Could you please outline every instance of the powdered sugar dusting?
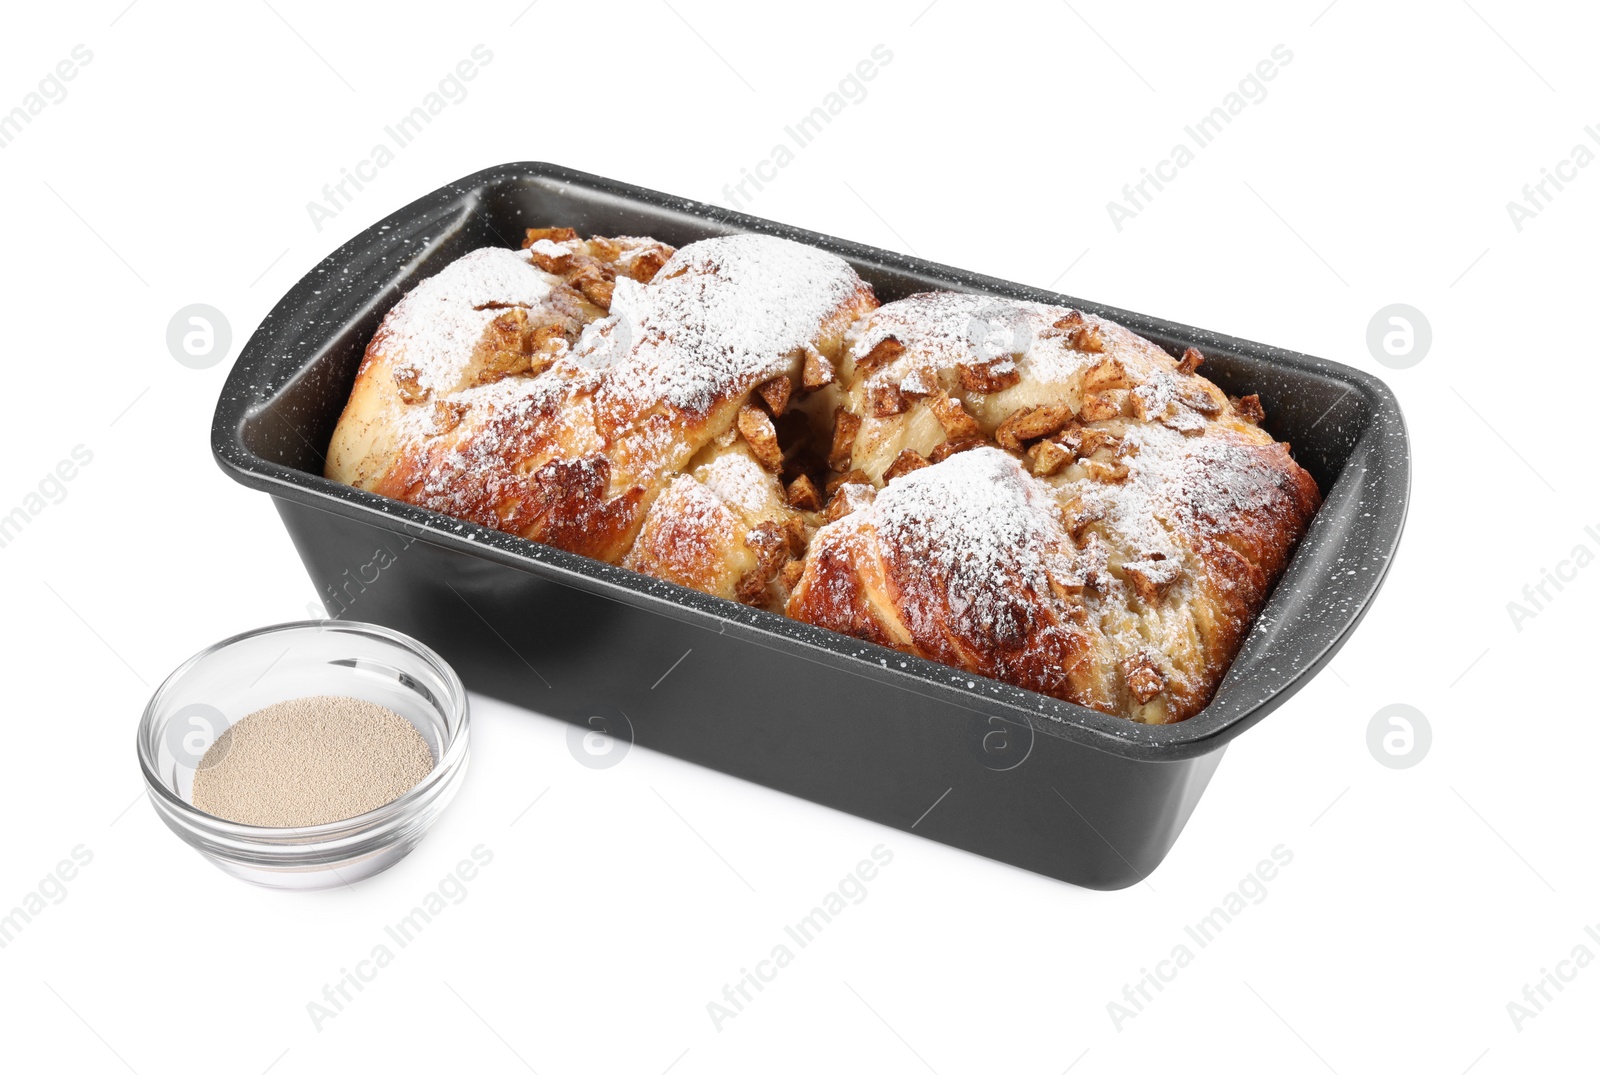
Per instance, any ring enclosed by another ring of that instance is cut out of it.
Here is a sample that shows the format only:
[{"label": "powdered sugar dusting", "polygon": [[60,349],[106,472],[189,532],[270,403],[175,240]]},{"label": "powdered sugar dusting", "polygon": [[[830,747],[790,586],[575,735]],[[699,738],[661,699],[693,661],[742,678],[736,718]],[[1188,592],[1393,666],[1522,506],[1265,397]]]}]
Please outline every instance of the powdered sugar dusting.
[{"label": "powdered sugar dusting", "polygon": [[1088,508],[1103,517],[1103,526],[1118,538],[1117,544],[1139,558],[1155,556],[1177,559],[1182,553],[1169,531],[1174,516],[1174,497],[1183,495],[1189,444],[1181,434],[1162,426],[1127,423],[1119,432],[1131,450],[1125,461],[1130,473],[1121,483],[1106,483],[1082,478],[1073,488]]},{"label": "powdered sugar dusting", "polygon": [[575,239],[568,240],[559,244],[548,238],[541,238],[532,244],[527,250],[528,255],[539,255],[554,258],[558,258],[571,255],[579,242]]},{"label": "powdered sugar dusting", "polygon": [[1130,474],[1119,484],[1082,480],[1073,487],[1088,505],[1104,512],[1104,525],[1130,557],[1182,559],[1184,543],[1233,530],[1241,517],[1268,513],[1284,500],[1281,472],[1264,466],[1254,453],[1260,449],[1216,430],[1194,439],[1161,425],[1127,422],[1118,431],[1131,450],[1125,459]]},{"label": "powdered sugar dusting", "polygon": [[926,371],[917,368],[904,376],[899,383],[899,387],[903,393],[919,396],[931,395],[938,387],[936,380]]},{"label": "powdered sugar dusting", "polygon": [[604,391],[640,409],[661,402],[684,414],[702,414],[719,401],[786,370],[790,356],[815,338],[822,322],[863,286],[848,264],[831,254],[791,241],[762,235],[739,235],[698,241],[680,249],[648,286],[619,279],[610,304],[612,317],[588,326],[568,361],[575,370],[604,372]]},{"label": "powdered sugar dusting", "polygon": [[881,540],[907,562],[922,565],[935,585],[945,587],[951,611],[984,631],[1015,630],[1023,625],[1014,621],[1020,615],[1026,617],[1026,605],[1014,599],[1016,583],[1048,594],[1047,555],[1069,542],[1056,520],[1055,502],[1049,488],[1024,472],[1014,457],[995,448],[978,448],[898,478],[878,494],[872,509]]},{"label": "powdered sugar dusting", "polygon": [[938,368],[1025,351],[1036,328],[1048,324],[1043,315],[1052,308],[1036,303],[999,300],[992,297],[952,292],[922,292],[880,307],[858,333],[851,346],[854,357],[864,356],[890,335]]},{"label": "powdered sugar dusting", "polygon": [[417,371],[416,385],[439,396],[456,389],[486,328],[504,306],[534,307],[542,304],[559,281],[530,264],[528,252],[483,247],[451,262],[440,272],[422,281],[389,312],[374,342],[377,351],[388,356],[396,369],[409,367]]},{"label": "powdered sugar dusting", "polygon": [[[994,373],[1009,373],[1015,368],[1038,386],[1065,382],[1093,361],[1093,357],[1070,349],[1059,332],[1050,332],[1051,325],[1070,311],[1038,303],[951,292],[926,292],[886,304],[873,313],[853,338],[850,355],[860,360],[887,337],[893,337],[907,348],[902,356],[871,376],[896,381],[904,391],[927,392],[933,387],[920,370],[951,370],[959,364],[996,363]],[[1099,319],[1085,315],[1086,323],[1101,324]]]},{"label": "powdered sugar dusting", "polygon": [[1184,491],[1179,518],[1184,529],[1200,538],[1235,532],[1247,518],[1260,522],[1282,512],[1290,497],[1289,488],[1294,484],[1289,470],[1263,465],[1261,452],[1282,450],[1210,435],[1192,444],[1178,487]]},{"label": "powdered sugar dusting", "polygon": [[723,454],[696,470],[696,477],[721,500],[752,516],[761,514],[773,498],[775,480],[753,457],[738,451],[731,451]]}]

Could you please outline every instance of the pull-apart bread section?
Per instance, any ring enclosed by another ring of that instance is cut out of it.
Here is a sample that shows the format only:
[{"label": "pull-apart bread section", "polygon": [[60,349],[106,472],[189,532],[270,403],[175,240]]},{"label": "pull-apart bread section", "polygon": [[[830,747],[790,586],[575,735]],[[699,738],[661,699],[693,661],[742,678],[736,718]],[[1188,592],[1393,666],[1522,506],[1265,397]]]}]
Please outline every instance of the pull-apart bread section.
[{"label": "pull-apart bread section", "polygon": [[[522,252],[483,248],[461,258],[413,290],[388,314],[369,346],[328,455],[327,476],[378,493],[615,564],[624,560],[643,527],[669,529],[671,538],[649,537],[629,566],[727,596],[768,597],[746,574],[769,571],[774,523],[788,547],[803,548],[803,519],[779,496],[777,510],[740,511],[736,528],[695,529],[712,521],[687,494],[667,498],[665,519],[646,524],[656,500],[676,480],[699,482],[713,496],[733,483],[702,483],[692,475],[731,469],[712,457],[741,454],[756,460],[762,483],[776,488],[781,462],[767,397],[778,399],[780,385],[800,380],[806,363],[836,359],[850,324],[875,305],[870,290],[842,260],[801,244],[763,236],[736,236],[695,242],[676,252],[652,240],[592,238],[585,243],[563,229],[536,229]],[[694,540],[718,545],[716,550],[692,550]]]},{"label": "pull-apart bread section", "polygon": [[1234,401],[1198,374],[1199,352],[1178,359],[1111,322],[1064,308],[934,292],[885,305],[859,325],[844,365],[848,387],[838,406],[832,455],[838,488],[787,607],[791,616],[1147,724],[1177,721],[1203,709],[1320,501],[1315,483],[1258,424],[1262,411],[1254,396]]},{"label": "pull-apart bread section", "polygon": [[1321,500],[1315,483],[1263,429],[1257,397],[1231,398],[1199,374],[1198,351],[1177,358],[1112,322],[1063,307],[951,293],[920,294],[882,306],[844,260],[777,237],[739,234],[673,249],[648,238],[580,238],[568,228],[530,229],[523,250],[477,249],[418,285],[389,312],[368,347],[327,456],[329,478],[1014,684],[1148,724],[1182,720],[1206,706]]}]

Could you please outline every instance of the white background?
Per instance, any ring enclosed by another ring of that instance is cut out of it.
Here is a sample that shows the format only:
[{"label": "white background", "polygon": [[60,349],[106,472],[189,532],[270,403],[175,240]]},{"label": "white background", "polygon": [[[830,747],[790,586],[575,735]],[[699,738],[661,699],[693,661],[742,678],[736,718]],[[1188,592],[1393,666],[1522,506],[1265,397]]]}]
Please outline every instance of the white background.
[{"label": "white background", "polygon": [[[0,111],[11,108],[80,42],[94,59],[0,154],[6,375],[0,514],[16,506],[79,443],[94,459],[1,555],[8,691],[0,911],[23,899],[78,844],[94,859],[0,954],[0,1067],[156,1073],[366,1070],[1079,1072],[1209,1070],[1479,1072],[1591,1069],[1600,966],[1589,966],[1519,1029],[1506,1006],[1600,927],[1593,821],[1597,565],[1586,568],[1518,631],[1506,606],[1600,527],[1592,458],[1599,381],[1592,334],[1600,168],[1588,167],[1518,232],[1505,208],[1600,123],[1594,13],[1575,5],[1450,0],[1187,4],[901,2],[793,5],[489,3],[355,5],[113,1],[12,9],[0,42]],[[1401,398],[1413,438],[1415,488],[1406,539],[1378,604],[1332,666],[1284,708],[1235,743],[1173,852],[1147,883],[1113,894],[1080,890],[640,750],[606,771],[577,764],[561,723],[479,698],[471,779],[429,839],[394,870],[350,890],[296,896],[230,880],[169,835],[142,796],[132,737],[144,699],[173,666],[220,636],[303,615],[315,595],[266,497],[229,482],[209,458],[207,425],[231,358],[278,297],[327,253],[383,215],[450,180],[495,163],[538,158],[713,202],[880,42],[894,57],[855,103],[749,204],[758,215],[1334,359],[1383,376]],[[878,843],[895,855],[868,891],[738,1017],[715,1027],[706,1007]],[[1294,56],[1256,103],[1120,233],[1104,208],[1280,43]],[[320,1030],[306,1008],[478,843],[495,856],[468,893]],[[481,42],[494,59],[454,104],[320,232],[305,207]],[[1137,1017],[1116,1026],[1106,1008],[1279,843],[1294,862]],[[163,338],[173,312],[198,301],[223,310],[234,331],[229,361],[198,372],[173,360]],[[1396,301],[1425,312],[1434,344],[1413,369],[1383,369],[1366,349],[1368,319]],[[1427,714],[1434,745],[1413,769],[1384,768],[1365,745],[1372,714],[1401,701]]]}]

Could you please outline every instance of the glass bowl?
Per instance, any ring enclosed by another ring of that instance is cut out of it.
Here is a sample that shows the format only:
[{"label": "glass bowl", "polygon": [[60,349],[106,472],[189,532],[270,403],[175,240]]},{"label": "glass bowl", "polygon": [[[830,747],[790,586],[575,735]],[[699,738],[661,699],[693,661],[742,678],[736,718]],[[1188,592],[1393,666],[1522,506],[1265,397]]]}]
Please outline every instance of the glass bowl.
[{"label": "glass bowl", "polygon": [[[469,739],[468,700],[460,678],[433,650],[398,632],[374,624],[327,620],[287,623],[258,629],[221,641],[189,659],[164,681],[147,704],[138,730],[137,751],[150,798],[159,816],[178,836],[225,872],[250,882],[275,888],[318,889],[352,883],[392,866],[419,842],[460,787],[467,766]],[[194,772],[211,745],[232,723],[269,704],[310,695],[338,695],[358,698],[386,707],[411,722],[434,756],[434,768],[418,785],[382,807],[342,821],[303,827],[263,827],[227,821],[192,806]]]}]

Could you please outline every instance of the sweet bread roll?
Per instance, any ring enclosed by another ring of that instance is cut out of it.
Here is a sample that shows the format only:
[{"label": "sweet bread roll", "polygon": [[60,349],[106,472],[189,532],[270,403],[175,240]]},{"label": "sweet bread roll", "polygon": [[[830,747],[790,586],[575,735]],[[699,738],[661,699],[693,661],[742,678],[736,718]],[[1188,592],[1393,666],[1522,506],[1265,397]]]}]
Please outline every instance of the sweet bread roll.
[{"label": "sweet bread roll", "polygon": [[793,617],[1047,694],[1088,698],[1097,693],[1099,658],[1084,606],[1071,600],[1071,590],[1082,590],[1070,537],[1062,526],[1054,489],[1025,471],[1014,456],[993,447],[979,447],[896,479],[878,493],[860,486],[840,492],[855,508],[822,528],[813,539],[787,612]]},{"label": "sweet bread roll", "polygon": [[[523,252],[478,250],[424,283],[390,312],[369,347],[329,454],[327,474],[336,480],[609,562],[623,559],[655,499],[708,444],[732,431],[761,440],[772,425],[737,421],[760,388],[763,401],[801,378],[808,362],[836,362],[848,327],[876,304],[869,289],[843,260],[802,244],[765,236],[745,235],[699,241],[675,252],[647,240],[579,240],[558,229],[543,229]],[[783,459],[762,443],[763,461],[776,471]]]},{"label": "sweet bread roll", "polygon": [[[392,308],[369,343],[327,453],[325,475],[337,481],[407,500],[405,480],[414,476],[419,453],[430,444],[467,442],[470,433],[528,394],[529,381],[567,352],[586,325],[606,315],[616,272],[652,275],[673,253],[672,249],[652,240],[628,238],[582,242],[568,229],[530,229],[527,249],[479,248],[421,282]],[[436,488],[424,495],[442,499],[448,491]]]},{"label": "sweet bread roll", "polygon": [[674,479],[653,504],[623,566],[717,596],[781,611],[788,594],[781,577],[784,567],[803,554],[814,525],[814,515],[791,506],[777,474],[765,468],[743,439],[724,447],[713,445],[700,464]]},{"label": "sweet bread roll", "polygon": [[[834,465],[854,479],[813,540],[786,610],[790,616],[1148,724],[1181,720],[1204,708],[1320,501],[1315,483],[1257,423],[1263,415],[1255,397],[1234,401],[1197,373],[1197,351],[1176,362],[1161,349],[1112,323],[1067,309],[935,293],[884,305],[859,327],[844,368],[849,387],[840,410]],[[977,318],[1008,326],[998,349],[984,351]]]}]

